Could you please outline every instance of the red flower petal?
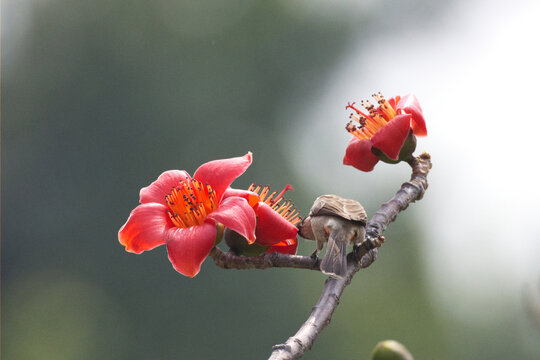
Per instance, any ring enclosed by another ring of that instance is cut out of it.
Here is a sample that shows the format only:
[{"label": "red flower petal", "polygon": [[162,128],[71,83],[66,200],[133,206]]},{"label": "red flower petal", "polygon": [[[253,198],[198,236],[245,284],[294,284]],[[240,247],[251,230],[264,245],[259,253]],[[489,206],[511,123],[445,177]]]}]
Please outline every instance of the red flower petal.
[{"label": "red flower petal", "polygon": [[211,161],[204,164],[199,167],[193,176],[193,178],[198,180],[204,183],[208,183],[216,192],[218,202],[221,201],[222,196],[225,191],[236,178],[245,172],[245,171],[250,165],[252,161],[252,153],[248,152],[245,156]]},{"label": "red flower petal", "polygon": [[267,253],[277,252],[285,254],[295,255],[297,250],[298,244],[298,242],[296,238],[292,239],[288,239],[273,245],[266,250]]},{"label": "red flower petal", "polygon": [[174,268],[180,273],[186,276],[193,277],[199,273],[201,265],[210,252],[214,245],[216,234],[216,226],[212,223],[204,223],[204,224],[187,228],[181,228],[175,227],[168,229],[166,233],[168,257]]},{"label": "red flower petal", "polygon": [[167,228],[172,226],[170,219],[166,213],[166,206],[155,203],[138,205],[131,213],[126,223],[120,229],[118,234],[119,242],[124,245],[127,251],[139,254],[146,250],[150,250],[165,243],[164,236],[164,232]]},{"label": "red flower petal", "polygon": [[223,196],[223,199],[234,196],[239,197],[241,197],[247,200],[249,204],[252,208],[256,205],[257,205],[260,199],[259,195],[256,193],[251,191],[238,189],[229,188],[224,192]]},{"label": "red flower petal", "polygon": [[298,231],[297,227],[293,225],[275,211],[268,205],[260,201],[257,212],[256,242],[258,245],[265,246],[273,245],[284,240],[296,237]]},{"label": "red flower petal", "polygon": [[189,174],[185,171],[181,170],[170,170],[164,172],[159,176],[157,180],[152,183],[147,187],[142,188],[140,191],[140,200],[139,200],[141,204],[148,203],[160,203],[166,206],[165,197],[170,191],[173,186],[178,185],[179,182],[190,178]]},{"label": "red flower petal", "polygon": [[391,98],[388,100],[389,103],[395,111],[397,108],[397,104],[400,100],[400,96],[396,96]]},{"label": "red flower petal", "polygon": [[222,201],[218,209],[207,215],[207,219],[210,220],[221,223],[226,227],[235,231],[247,239],[250,244],[255,242],[256,237],[255,236],[256,216],[254,211],[244,198],[236,197],[228,197]]},{"label": "red flower petal", "polygon": [[353,137],[350,141],[343,159],[343,165],[350,165],[362,171],[368,172],[373,170],[374,167],[379,160],[379,158],[371,152],[372,145],[370,140],[361,140],[355,137]]},{"label": "red flower petal", "polygon": [[411,116],[409,113],[396,116],[375,134],[371,139],[372,146],[382,151],[389,158],[393,160],[397,160],[401,149],[410,131]]},{"label": "red flower petal", "polygon": [[423,112],[417,99],[414,94],[408,94],[401,98],[397,106],[400,113],[411,114],[412,116],[411,127],[415,136],[427,136],[427,131],[425,121],[423,116]]}]

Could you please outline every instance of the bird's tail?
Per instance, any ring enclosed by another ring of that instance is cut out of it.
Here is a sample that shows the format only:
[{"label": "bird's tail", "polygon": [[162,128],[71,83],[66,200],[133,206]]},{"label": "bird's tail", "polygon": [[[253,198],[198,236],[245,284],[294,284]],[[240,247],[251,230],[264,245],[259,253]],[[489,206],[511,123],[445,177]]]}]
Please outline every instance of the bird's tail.
[{"label": "bird's tail", "polygon": [[333,235],[335,234],[330,234],[328,240],[326,252],[320,265],[321,271],[325,274],[335,278],[342,278],[345,274],[347,269],[346,250],[347,245],[344,236],[339,236],[342,234]]}]

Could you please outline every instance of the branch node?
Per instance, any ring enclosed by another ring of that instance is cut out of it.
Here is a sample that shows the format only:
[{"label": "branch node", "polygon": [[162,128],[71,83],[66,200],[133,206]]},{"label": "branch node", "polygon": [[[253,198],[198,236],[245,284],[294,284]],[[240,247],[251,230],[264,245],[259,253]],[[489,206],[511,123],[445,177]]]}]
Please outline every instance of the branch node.
[{"label": "branch node", "polygon": [[278,345],[274,345],[272,348],[273,351],[284,351],[289,352],[291,351],[291,347],[289,345],[283,344],[276,344]]}]

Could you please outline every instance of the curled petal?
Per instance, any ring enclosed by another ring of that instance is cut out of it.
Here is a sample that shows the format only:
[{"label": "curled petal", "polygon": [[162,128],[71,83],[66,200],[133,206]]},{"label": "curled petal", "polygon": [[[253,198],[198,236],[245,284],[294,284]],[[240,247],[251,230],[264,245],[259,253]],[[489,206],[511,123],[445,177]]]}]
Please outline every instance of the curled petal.
[{"label": "curled petal", "polygon": [[149,203],[137,206],[131,213],[126,223],[120,229],[118,234],[119,242],[124,245],[127,251],[139,254],[146,250],[150,250],[165,243],[164,234],[166,228],[171,227],[170,219],[166,213],[166,206],[155,203]]},{"label": "curled petal", "polygon": [[297,227],[293,225],[270,207],[267,203],[260,202],[257,212],[256,243],[262,246],[266,246],[273,245],[287,239],[295,238],[298,231]]},{"label": "curled petal", "polygon": [[179,184],[182,181],[190,178],[189,174],[185,171],[181,170],[170,170],[164,172],[159,176],[157,180],[152,183],[148,186],[141,189],[140,192],[140,200],[139,200],[141,204],[148,203],[158,203],[166,205],[165,196],[170,192],[172,187]]},{"label": "curled petal", "polygon": [[353,137],[349,143],[343,160],[343,165],[351,165],[359,170],[367,172],[372,171],[374,167],[379,160],[379,158],[370,151],[372,146],[371,141],[367,139],[361,140],[355,137]]},{"label": "curled petal", "polygon": [[254,242],[256,238],[255,234],[256,218],[255,212],[244,198],[236,197],[228,197],[222,201],[218,209],[207,215],[207,219],[210,220],[221,223],[228,228],[235,231],[247,239],[250,244]]},{"label": "curled petal", "polygon": [[211,161],[204,164],[199,167],[193,176],[193,178],[198,180],[204,183],[208,183],[216,192],[218,202],[220,201],[222,196],[225,191],[236,178],[245,172],[245,171],[250,165],[252,161],[252,153],[248,152],[245,156]]},{"label": "curled petal", "polygon": [[249,204],[252,208],[256,206],[258,203],[260,199],[259,195],[256,193],[251,191],[238,189],[229,188],[224,192],[223,197],[223,199],[227,198],[232,196],[241,197],[247,200]]},{"label": "curled petal", "polygon": [[397,96],[390,98],[388,101],[390,105],[391,105],[394,110],[397,110],[397,104],[398,104],[400,100],[400,96]]},{"label": "curled petal", "polygon": [[397,160],[401,149],[410,131],[411,116],[409,113],[396,116],[375,134],[371,139],[372,146],[380,150],[389,158],[393,160]]},{"label": "curled petal", "polygon": [[427,136],[427,131],[425,121],[423,116],[423,112],[417,99],[414,94],[408,94],[401,98],[397,106],[400,112],[400,113],[411,114],[412,116],[411,126],[414,135],[419,136]]},{"label": "curled petal", "polygon": [[290,239],[282,241],[269,247],[266,251],[266,253],[278,252],[281,253],[286,254],[295,255],[297,250],[298,244],[298,242],[296,238],[292,239]]},{"label": "curled petal", "polygon": [[201,265],[210,252],[214,245],[216,234],[216,228],[215,224],[208,222],[201,225],[184,228],[175,227],[168,229],[165,235],[167,242],[167,250],[169,259],[175,269],[180,273],[186,276],[193,277],[199,273]]}]

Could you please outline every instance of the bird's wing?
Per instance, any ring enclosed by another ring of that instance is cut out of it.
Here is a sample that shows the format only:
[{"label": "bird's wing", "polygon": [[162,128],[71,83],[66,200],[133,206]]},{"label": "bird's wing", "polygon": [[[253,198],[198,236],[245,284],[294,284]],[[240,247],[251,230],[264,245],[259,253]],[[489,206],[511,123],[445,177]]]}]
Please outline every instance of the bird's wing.
[{"label": "bird's wing", "polygon": [[342,198],[336,195],[322,195],[316,199],[310,211],[310,216],[320,216],[327,215],[340,217],[347,220],[356,221],[366,224],[367,220],[367,215],[361,204],[355,200]]},{"label": "bird's wing", "polygon": [[331,234],[328,239],[326,251],[320,266],[322,272],[335,278],[342,278],[346,273],[347,269],[346,250],[347,245],[346,238],[344,238],[345,232],[341,231],[336,234]]}]

